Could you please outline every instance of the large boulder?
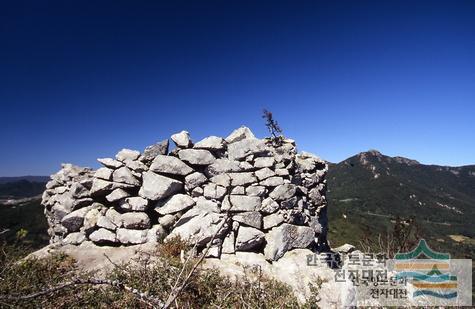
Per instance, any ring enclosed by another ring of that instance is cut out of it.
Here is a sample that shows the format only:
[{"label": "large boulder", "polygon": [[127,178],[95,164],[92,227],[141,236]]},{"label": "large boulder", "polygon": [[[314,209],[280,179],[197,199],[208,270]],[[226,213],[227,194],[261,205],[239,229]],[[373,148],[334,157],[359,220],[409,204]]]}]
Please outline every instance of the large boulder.
[{"label": "large boulder", "polygon": [[115,233],[103,228],[101,228],[89,235],[89,239],[95,243],[100,244],[106,244],[117,243],[118,241]]},{"label": "large boulder", "polygon": [[161,215],[173,214],[187,209],[195,205],[195,201],[188,195],[182,194],[176,194],[171,197],[165,200],[158,202],[155,207],[155,211]]},{"label": "large boulder", "polygon": [[225,142],[223,138],[215,136],[210,136],[196,143],[194,146],[195,149],[204,149],[211,150],[215,151],[224,149],[225,147]]},{"label": "large boulder", "polygon": [[140,212],[128,212],[130,213],[125,213],[121,215],[121,218],[122,224],[125,228],[130,229],[145,229],[150,228],[151,224],[151,221],[149,217],[146,213]]},{"label": "large boulder", "polygon": [[[183,220],[183,217],[176,223],[174,228],[165,240],[167,240],[178,236],[182,239],[188,241],[193,244],[195,243],[199,246],[205,246],[210,241],[212,237],[218,230],[225,219],[224,215],[211,212],[199,211],[193,211],[194,209],[189,210],[193,212],[186,216],[187,220]],[[218,233],[217,238],[222,238],[227,230],[221,229]]]},{"label": "large boulder", "polygon": [[260,154],[266,154],[269,150],[264,141],[259,139],[252,138],[248,138],[228,145],[228,155],[229,159],[234,160],[244,160],[247,156],[251,155]]},{"label": "large boulder", "polygon": [[185,177],[185,186],[188,190],[192,190],[197,187],[200,186],[208,181],[207,177],[203,174],[199,172],[195,172]]},{"label": "large boulder", "polygon": [[130,194],[126,191],[120,188],[113,190],[111,193],[106,196],[107,201],[111,202],[112,203],[123,199],[130,196]]},{"label": "large boulder", "polygon": [[74,211],[66,215],[62,218],[61,223],[69,232],[78,232],[82,225],[83,225],[84,219],[86,215],[92,208],[93,207],[86,207]]},{"label": "large boulder", "polygon": [[145,162],[150,162],[154,160],[157,155],[167,155],[168,153],[169,144],[169,140],[167,139],[153,145],[146,147],[142,155],[142,156],[141,160]]},{"label": "large boulder", "polygon": [[101,163],[103,165],[108,168],[115,169],[119,168],[124,165],[123,163],[117,160],[115,160],[111,158],[98,158],[97,161]]},{"label": "large boulder", "polygon": [[231,205],[230,211],[235,212],[255,211],[259,209],[261,205],[261,201],[260,197],[253,196],[239,195],[230,195],[229,197],[229,201]]},{"label": "large boulder", "polygon": [[171,156],[161,155],[157,155],[153,161],[152,165],[150,166],[150,170],[154,172],[161,173],[176,175],[185,176],[195,171],[189,166],[178,158]]},{"label": "large boulder", "polygon": [[293,184],[283,184],[278,186],[268,195],[272,198],[277,201],[279,201],[286,200],[291,198],[296,194],[297,186]]},{"label": "large boulder", "polygon": [[137,160],[140,156],[140,152],[135,150],[125,149],[123,149],[116,154],[116,159],[119,161],[124,162],[127,160]]},{"label": "large boulder", "polygon": [[117,238],[120,243],[125,244],[141,244],[146,242],[147,241],[148,231],[146,230],[138,230],[130,229],[118,228],[116,234],[117,232]]},{"label": "large boulder", "polygon": [[231,160],[230,160],[226,158],[219,158],[214,162],[206,168],[205,173],[210,177],[216,176],[224,173],[233,172],[237,172],[242,170],[241,166],[239,161]]},{"label": "large boulder", "polygon": [[114,171],[112,177],[114,182],[122,183],[127,184],[133,186],[140,186],[140,182],[132,173],[130,169],[124,166]]},{"label": "large boulder", "polygon": [[252,172],[242,172],[240,173],[230,173],[226,174],[231,178],[231,185],[234,186],[243,186],[258,182],[258,180],[257,179]]},{"label": "large boulder", "polygon": [[250,211],[252,212],[247,212],[239,213],[233,216],[232,219],[237,222],[259,229],[261,229],[262,225],[262,215],[257,211]]},{"label": "large boulder", "polygon": [[142,186],[139,191],[139,195],[144,198],[152,200],[157,201],[170,196],[177,193],[183,189],[183,183],[174,179],[159,175],[153,172],[149,171],[143,174],[143,182]]},{"label": "large boulder", "polygon": [[178,152],[178,155],[180,159],[193,165],[208,165],[213,163],[216,159],[210,151],[202,149],[183,149]]},{"label": "large boulder", "polygon": [[103,168],[100,168],[95,172],[94,177],[97,178],[109,181],[112,180],[112,176],[113,170],[109,168],[105,167],[101,167]]},{"label": "large boulder", "polygon": [[234,143],[240,141],[244,139],[254,139],[255,137],[251,130],[247,127],[243,126],[239,128],[234,130],[225,140],[228,143]]},{"label": "large boulder", "polygon": [[112,191],[113,187],[114,187],[114,183],[112,182],[97,178],[96,177],[93,181],[91,191],[90,189],[90,194],[94,196],[95,195],[105,195]]},{"label": "large boulder", "polygon": [[189,132],[185,131],[181,131],[181,132],[174,134],[171,137],[172,141],[176,144],[177,147],[183,148],[187,148],[191,146],[192,142],[190,138]]},{"label": "large boulder", "polygon": [[240,226],[237,234],[235,247],[236,251],[250,251],[258,248],[263,245],[264,241],[264,233],[258,229],[251,227]]},{"label": "large boulder", "polygon": [[285,223],[274,228],[264,236],[267,243],[264,249],[264,254],[267,260],[276,261],[285,254],[285,252],[295,248],[306,248],[315,240],[315,232],[311,227],[305,226],[298,226]]},{"label": "large boulder", "polygon": [[121,209],[125,210],[126,211],[142,211],[140,212],[146,211],[146,210],[148,206],[148,200],[141,197],[129,197],[125,199],[125,201],[120,204]]}]

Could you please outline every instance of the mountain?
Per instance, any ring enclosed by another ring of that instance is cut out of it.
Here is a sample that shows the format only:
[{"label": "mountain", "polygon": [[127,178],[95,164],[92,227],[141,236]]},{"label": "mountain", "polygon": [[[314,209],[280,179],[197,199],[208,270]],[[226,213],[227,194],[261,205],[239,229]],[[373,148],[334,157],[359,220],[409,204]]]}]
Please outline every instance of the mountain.
[{"label": "mountain", "polygon": [[420,228],[423,236],[431,240],[435,247],[460,252],[460,245],[471,255],[475,242],[475,196],[475,165],[454,167],[421,164],[417,161],[401,157],[392,157],[386,156],[375,150],[360,153],[337,164],[330,164],[327,177],[329,209],[330,239],[337,243],[347,242],[357,244],[365,231],[384,234],[396,217],[407,218],[414,217]]},{"label": "mountain", "polygon": [[47,180],[45,181],[41,178],[37,176],[33,178],[9,177],[7,178],[12,180],[7,182],[3,177],[4,182],[0,182],[0,199],[6,199],[13,198],[15,199],[20,198],[31,197],[39,195],[44,191]]},{"label": "mountain", "polygon": [[13,177],[0,177],[0,184],[9,183],[18,181],[25,180],[32,182],[36,182],[45,183],[49,181],[50,177],[48,176],[17,176]]},{"label": "mountain", "polygon": [[40,196],[45,189],[45,185],[49,178],[45,176],[27,176],[23,177],[0,177],[0,241],[7,240],[7,242],[16,243],[20,240],[24,244],[34,248],[40,248],[48,243],[49,237],[46,231],[48,227],[43,207],[40,203],[41,199]]},{"label": "mountain", "polygon": [[[366,232],[384,235],[392,226],[397,216],[404,218],[414,217],[424,237],[428,240],[431,247],[446,251],[458,256],[475,256],[475,170],[475,165],[454,167],[421,164],[417,161],[401,157],[390,157],[373,150],[355,155],[337,164],[330,163],[327,177],[328,185],[327,199],[329,204],[328,213],[330,226],[329,237],[332,246],[338,246],[348,242],[357,246]],[[0,228],[10,228],[13,236],[16,230],[24,228],[37,235],[46,230],[47,226],[42,207],[37,200],[14,207],[0,204]],[[48,178],[41,176],[25,177],[0,177],[0,200],[6,196],[17,198],[31,197],[41,193]],[[5,183],[6,178],[11,181]]]}]

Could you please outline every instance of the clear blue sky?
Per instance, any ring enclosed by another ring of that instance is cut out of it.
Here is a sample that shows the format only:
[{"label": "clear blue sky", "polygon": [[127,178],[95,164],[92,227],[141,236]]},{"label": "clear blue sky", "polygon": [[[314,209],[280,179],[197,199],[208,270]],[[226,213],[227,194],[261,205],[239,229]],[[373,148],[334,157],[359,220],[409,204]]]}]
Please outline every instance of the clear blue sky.
[{"label": "clear blue sky", "polygon": [[59,169],[61,161],[96,167],[96,157],[112,156],[123,147],[140,149],[185,128],[197,140],[209,135],[225,136],[241,124],[249,126],[258,136],[266,136],[266,131],[261,116],[262,107],[271,110],[288,136],[297,140],[300,149],[313,152],[325,159],[336,162],[373,147],[388,155],[402,155],[429,164],[460,165],[475,164],[475,1],[307,1],[166,1],[113,1],[2,1],[0,11],[0,88],[1,124],[0,175],[50,174]]}]

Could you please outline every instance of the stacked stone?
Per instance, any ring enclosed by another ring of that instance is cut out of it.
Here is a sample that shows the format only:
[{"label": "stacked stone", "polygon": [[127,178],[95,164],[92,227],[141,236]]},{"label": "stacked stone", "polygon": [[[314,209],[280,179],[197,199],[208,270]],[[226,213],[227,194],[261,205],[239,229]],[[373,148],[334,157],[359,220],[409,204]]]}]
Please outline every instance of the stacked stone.
[{"label": "stacked stone", "polygon": [[205,247],[216,234],[208,254],[212,257],[243,251],[263,252],[268,260],[277,260],[288,250],[326,244],[326,231],[327,227],[325,189],[326,163],[314,155],[307,153],[297,154],[294,140],[285,139],[257,139],[247,127],[241,127],[230,134],[226,139],[210,136],[194,144],[185,130],[170,137],[177,147],[169,153],[167,140],[148,147],[142,152],[123,149],[114,158],[97,159],[104,166],[95,171],[66,164],[63,169],[53,176],[43,196],[43,202],[50,227],[51,241],[75,244],[91,241],[97,244],[129,245],[179,237],[196,244],[199,249]]}]

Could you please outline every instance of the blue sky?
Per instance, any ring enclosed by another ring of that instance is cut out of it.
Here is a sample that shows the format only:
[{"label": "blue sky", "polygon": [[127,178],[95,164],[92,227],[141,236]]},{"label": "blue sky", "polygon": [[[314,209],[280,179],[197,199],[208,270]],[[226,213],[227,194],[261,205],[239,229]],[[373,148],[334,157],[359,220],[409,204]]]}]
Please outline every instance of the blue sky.
[{"label": "blue sky", "polygon": [[263,108],[271,109],[287,136],[296,139],[299,149],[310,151],[332,162],[338,162],[359,152],[375,148],[388,155],[401,155],[429,164],[460,165],[475,164],[475,5],[472,1],[194,1],[11,1],[0,4],[0,84],[1,128],[0,175],[44,175],[58,171],[61,161],[96,167],[96,157],[112,156],[123,147],[139,150],[182,129],[189,130],[195,141],[209,135],[225,136],[240,125],[247,125],[260,137],[266,136],[266,129],[260,115]]}]

